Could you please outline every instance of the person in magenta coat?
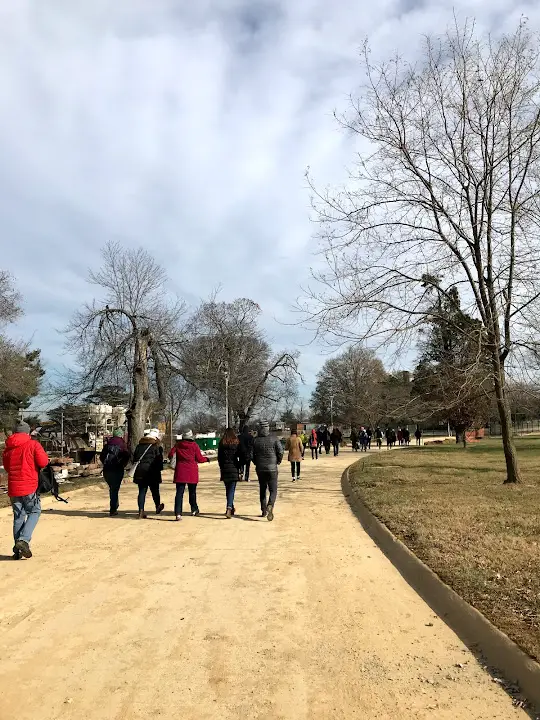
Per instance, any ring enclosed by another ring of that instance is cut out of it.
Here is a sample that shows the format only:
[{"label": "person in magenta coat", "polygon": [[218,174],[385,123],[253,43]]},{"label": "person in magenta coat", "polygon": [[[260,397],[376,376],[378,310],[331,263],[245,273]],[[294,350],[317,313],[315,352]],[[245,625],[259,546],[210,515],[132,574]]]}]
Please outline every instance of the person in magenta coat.
[{"label": "person in magenta coat", "polygon": [[197,485],[199,481],[199,475],[198,464],[209,462],[208,458],[204,456],[193,438],[193,433],[189,429],[170,451],[168,457],[172,458],[176,455],[176,464],[174,478],[174,482],[176,485],[175,508],[175,517],[176,521],[182,520],[183,500],[186,484],[188,488],[189,499],[192,515],[196,516],[200,514],[197,502]]}]

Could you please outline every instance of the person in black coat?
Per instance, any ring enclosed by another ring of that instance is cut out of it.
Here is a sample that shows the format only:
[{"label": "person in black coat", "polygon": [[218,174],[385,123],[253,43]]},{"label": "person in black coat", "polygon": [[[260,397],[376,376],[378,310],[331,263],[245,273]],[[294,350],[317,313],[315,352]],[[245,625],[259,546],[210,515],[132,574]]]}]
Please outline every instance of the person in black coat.
[{"label": "person in black coat", "polygon": [[239,446],[239,468],[240,474],[243,478],[244,481],[249,482],[250,467],[253,457],[253,449],[254,439],[252,434],[250,431],[248,426],[244,426],[238,438]]},{"label": "person in black coat", "polygon": [[138,462],[134,475],[133,480],[139,487],[138,500],[139,518],[144,520],[147,516],[144,510],[146,497],[148,489],[150,488],[155,505],[157,514],[159,514],[164,510],[164,505],[161,501],[160,494],[161,475],[163,468],[163,450],[159,440],[159,431],[153,429],[141,439],[135,450],[133,457],[134,464]]},{"label": "person in black coat", "polygon": [[239,454],[240,444],[235,432],[232,428],[228,428],[221,439],[218,448],[218,463],[220,468],[221,480],[225,484],[227,506],[226,507],[226,516],[229,520],[235,513],[234,499],[236,487],[239,477],[241,463]]}]

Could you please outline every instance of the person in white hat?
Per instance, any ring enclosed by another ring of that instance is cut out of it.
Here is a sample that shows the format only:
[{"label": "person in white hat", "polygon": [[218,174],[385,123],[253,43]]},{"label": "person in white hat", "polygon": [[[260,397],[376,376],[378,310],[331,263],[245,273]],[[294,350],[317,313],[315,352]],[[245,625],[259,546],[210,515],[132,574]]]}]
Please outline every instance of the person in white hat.
[{"label": "person in white hat", "polygon": [[196,516],[200,513],[197,501],[197,487],[199,480],[199,475],[198,464],[209,462],[208,458],[203,455],[198,445],[194,440],[193,432],[188,429],[176,443],[167,456],[171,459],[175,456],[176,460],[174,479],[176,485],[175,508],[175,518],[177,522],[182,519],[184,493],[187,485],[189,495],[189,499],[192,515]]},{"label": "person in white hat", "polygon": [[157,515],[163,511],[165,505],[161,502],[160,493],[161,475],[163,468],[163,449],[160,443],[160,434],[158,429],[153,428],[147,432],[136,447],[133,457],[134,462],[138,463],[135,472],[133,480],[139,487],[138,502],[139,518],[144,520],[147,516],[145,509],[145,500],[149,487],[155,504]]}]

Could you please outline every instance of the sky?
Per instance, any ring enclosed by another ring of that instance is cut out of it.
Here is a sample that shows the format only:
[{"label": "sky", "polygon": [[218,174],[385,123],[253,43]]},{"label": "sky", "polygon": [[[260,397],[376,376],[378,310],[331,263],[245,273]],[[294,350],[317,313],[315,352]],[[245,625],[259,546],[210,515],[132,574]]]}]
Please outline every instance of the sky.
[{"label": "sky", "polygon": [[339,131],[332,112],[347,109],[347,96],[362,84],[359,48],[368,37],[375,56],[387,57],[398,51],[414,59],[424,34],[443,33],[455,13],[461,21],[474,16],[480,30],[514,29],[523,14],[533,28],[540,27],[540,8],[536,2],[503,0],[385,0],[369,3],[351,0],[85,0],[2,0],[0,7],[0,265],[12,273],[23,296],[25,315],[10,332],[40,347],[48,369],[71,362],[63,353],[62,330],[77,307],[94,296],[96,289],[85,282],[88,268],[100,266],[99,250],[109,239],[148,249],[169,272],[171,289],[193,306],[221,285],[221,298],[250,297],[262,306],[262,322],[275,347],[299,348],[307,396],[328,351],[310,343],[311,335],[294,324],[298,318],[290,311],[318,260],[305,173],[307,167],[320,187],[342,183],[354,156],[353,140]]}]

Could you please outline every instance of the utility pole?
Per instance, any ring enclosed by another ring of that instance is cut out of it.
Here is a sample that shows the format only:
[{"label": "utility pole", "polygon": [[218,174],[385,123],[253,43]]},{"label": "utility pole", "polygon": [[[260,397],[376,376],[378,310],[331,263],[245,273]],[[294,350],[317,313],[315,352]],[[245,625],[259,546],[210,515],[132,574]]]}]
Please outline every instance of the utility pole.
[{"label": "utility pole", "polygon": [[225,392],[226,414],[226,428],[230,427],[229,426],[229,377],[228,364],[224,372],[225,380]]},{"label": "utility pole", "polygon": [[61,425],[60,432],[61,436],[60,440],[61,448],[61,456],[63,459],[64,453],[64,412],[62,407],[61,410]]},{"label": "utility pole", "polygon": [[331,426],[333,429],[333,405],[334,397],[332,394],[330,397],[331,419]]}]

